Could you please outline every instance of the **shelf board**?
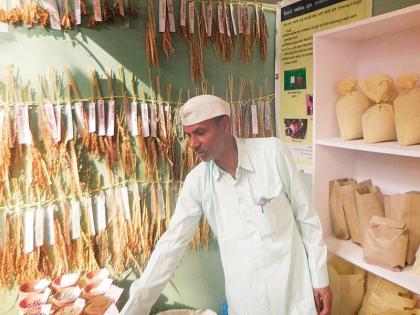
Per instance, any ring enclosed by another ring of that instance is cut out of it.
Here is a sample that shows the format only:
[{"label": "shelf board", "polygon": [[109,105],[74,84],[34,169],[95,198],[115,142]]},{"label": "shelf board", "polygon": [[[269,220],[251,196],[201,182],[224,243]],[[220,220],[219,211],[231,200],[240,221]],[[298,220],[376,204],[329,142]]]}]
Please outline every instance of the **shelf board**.
[{"label": "shelf board", "polygon": [[411,266],[406,267],[400,272],[396,272],[366,263],[363,259],[363,255],[362,248],[349,240],[347,241],[340,240],[330,237],[325,239],[327,246],[329,252],[334,254],[362,268],[383,278],[399,285],[417,294],[420,294],[420,275],[414,274],[411,270]]},{"label": "shelf board", "polygon": [[377,37],[420,28],[420,5],[418,4],[409,7],[383,14],[373,17],[337,27],[313,34],[315,38],[322,37],[357,41],[368,40]]},{"label": "shelf board", "polygon": [[316,145],[320,145],[333,147],[354,150],[378,153],[397,155],[411,157],[420,157],[420,145],[402,146],[396,141],[382,142],[381,143],[369,144],[364,143],[363,139],[353,140],[349,140],[345,141],[338,138],[329,138],[327,139],[318,139],[314,141]]}]

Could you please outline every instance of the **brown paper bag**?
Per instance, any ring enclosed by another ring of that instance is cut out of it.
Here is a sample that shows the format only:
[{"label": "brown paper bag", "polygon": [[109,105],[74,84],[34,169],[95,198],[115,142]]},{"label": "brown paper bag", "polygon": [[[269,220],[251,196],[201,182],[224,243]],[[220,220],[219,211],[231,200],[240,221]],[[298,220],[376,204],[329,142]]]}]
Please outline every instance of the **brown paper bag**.
[{"label": "brown paper bag", "polygon": [[414,74],[415,75],[409,75],[403,76],[397,79],[398,85],[400,86],[401,90],[400,94],[394,101],[395,120],[396,130],[398,140],[401,145],[411,145],[420,143],[420,88],[414,88],[415,83],[418,79],[418,75]]},{"label": "brown paper bag", "polygon": [[359,244],[361,243],[361,233],[359,220],[356,205],[355,196],[355,192],[357,188],[367,187],[372,186],[372,182],[369,180],[357,184],[355,183],[339,187],[339,192],[341,200],[343,206],[346,219],[349,228],[352,241]]},{"label": "brown paper bag", "polygon": [[401,221],[383,217],[373,216],[369,221],[368,227],[366,231],[363,253],[363,257],[366,262],[371,264],[376,265],[396,271],[400,271],[400,267],[405,267],[405,262],[408,239],[407,226]]},{"label": "brown paper bag", "polygon": [[416,250],[420,244],[420,192],[413,192],[415,191],[402,194],[398,194],[385,197],[385,216],[391,218],[402,221],[407,225],[408,231],[408,247],[406,260],[408,264],[413,264],[415,257]]},{"label": "brown paper bag", "polygon": [[384,207],[383,198],[382,194],[380,190],[377,186],[372,186],[368,187],[361,187],[357,188],[355,193],[356,205],[361,233],[361,237],[362,247],[364,242],[365,232],[368,225],[369,219],[374,215],[382,217],[384,216]]},{"label": "brown paper bag", "polygon": [[390,294],[398,296],[410,296],[410,291],[391,282],[381,278],[371,273],[368,273],[366,283],[366,293],[363,299],[362,306],[359,311],[357,315],[368,315],[369,308],[368,307],[370,296],[374,293],[380,297],[384,294]]},{"label": "brown paper bag", "polygon": [[365,276],[365,271],[362,269],[340,258],[337,257],[329,259],[328,263],[328,271],[330,282],[330,286],[334,296],[332,308],[332,314],[349,315],[356,314],[360,307],[364,296]]},{"label": "brown paper bag", "polygon": [[420,246],[419,246],[416,253],[415,257],[415,261],[412,269],[413,273],[418,274],[416,275],[420,275]]},{"label": "brown paper bag", "polygon": [[338,239],[346,240],[350,238],[350,231],[346,219],[344,212],[344,208],[340,196],[340,187],[350,185],[355,185],[356,181],[351,178],[341,178],[343,179],[331,180],[329,183],[329,203],[330,213],[332,221],[334,234]]},{"label": "brown paper bag", "polygon": [[405,296],[397,295],[388,293],[384,293],[380,296],[373,291],[368,298],[367,314],[378,315],[388,314],[391,315],[404,315],[402,314],[411,315],[412,313],[412,309],[416,306],[417,300],[409,295]]}]

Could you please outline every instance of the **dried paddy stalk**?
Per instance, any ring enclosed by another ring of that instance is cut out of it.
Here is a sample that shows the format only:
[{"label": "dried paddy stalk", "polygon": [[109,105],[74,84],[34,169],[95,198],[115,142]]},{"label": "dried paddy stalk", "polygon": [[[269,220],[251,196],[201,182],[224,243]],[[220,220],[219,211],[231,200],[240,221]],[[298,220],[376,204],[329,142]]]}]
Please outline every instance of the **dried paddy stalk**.
[{"label": "dried paddy stalk", "polygon": [[166,57],[170,57],[168,56],[171,55],[175,52],[173,47],[172,42],[171,35],[169,27],[169,18],[168,14],[166,14],[165,25],[165,31],[161,34],[162,42],[162,47],[164,54],[165,52]]},{"label": "dried paddy stalk", "polygon": [[260,12],[260,19],[259,17],[260,25],[260,42],[259,40],[260,48],[260,59],[264,61],[265,59],[266,61],[267,53],[267,39],[269,36],[266,20],[266,18],[263,9],[261,9]]},{"label": "dried paddy stalk", "polygon": [[156,33],[155,29],[156,29],[154,17],[154,13],[153,4],[152,0],[148,0],[147,16],[146,33],[146,46],[147,60],[149,65],[159,66],[159,60],[157,47],[156,42]]}]

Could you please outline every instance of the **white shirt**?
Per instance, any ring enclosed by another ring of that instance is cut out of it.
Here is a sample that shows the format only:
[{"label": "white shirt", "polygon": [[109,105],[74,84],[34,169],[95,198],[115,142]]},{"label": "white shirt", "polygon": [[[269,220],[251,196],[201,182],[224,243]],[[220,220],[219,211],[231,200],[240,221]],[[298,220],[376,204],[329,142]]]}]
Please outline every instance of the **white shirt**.
[{"label": "white shirt", "polygon": [[[159,240],[142,276],[131,285],[130,298],[121,313],[127,315],[147,315],[173,273],[192,237],[202,214],[206,217],[213,232],[218,240],[224,272],[226,293],[230,315],[307,315],[316,314],[312,288],[327,287],[328,277],[326,264],[327,250],[323,240],[319,218],[310,206],[305,189],[286,146],[276,138],[263,139],[236,139],[238,151],[238,165],[235,178],[222,170],[213,161],[201,163],[188,174],[180,194],[169,228]],[[262,208],[259,204],[260,199],[267,201]]]}]

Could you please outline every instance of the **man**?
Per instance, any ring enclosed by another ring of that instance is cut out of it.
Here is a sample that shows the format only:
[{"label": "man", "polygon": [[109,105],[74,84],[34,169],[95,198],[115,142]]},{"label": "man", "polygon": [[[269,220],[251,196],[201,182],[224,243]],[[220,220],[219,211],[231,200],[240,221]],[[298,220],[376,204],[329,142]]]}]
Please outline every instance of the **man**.
[{"label": "man", "polygon": [[295,315],[330,314],[332,298],[328,283],[326,264],[327,254],[318,217],[310,207],[304,188],[291,157],[284,144],[275,138],[257,139],[237,139],[230,133],[230,105],[218,97],[207,95],[191,98],[180,110],[185,133],[189,138],[189,145],[198,155],[202,162],[187,175],[168,229],[160,239],[141,277],[131,285],[130,298],[122,311],[125,315],[146,315],[170,279],[193,235],[203,213],[218,240],[225,277],[226,293],[230,315]]}]

